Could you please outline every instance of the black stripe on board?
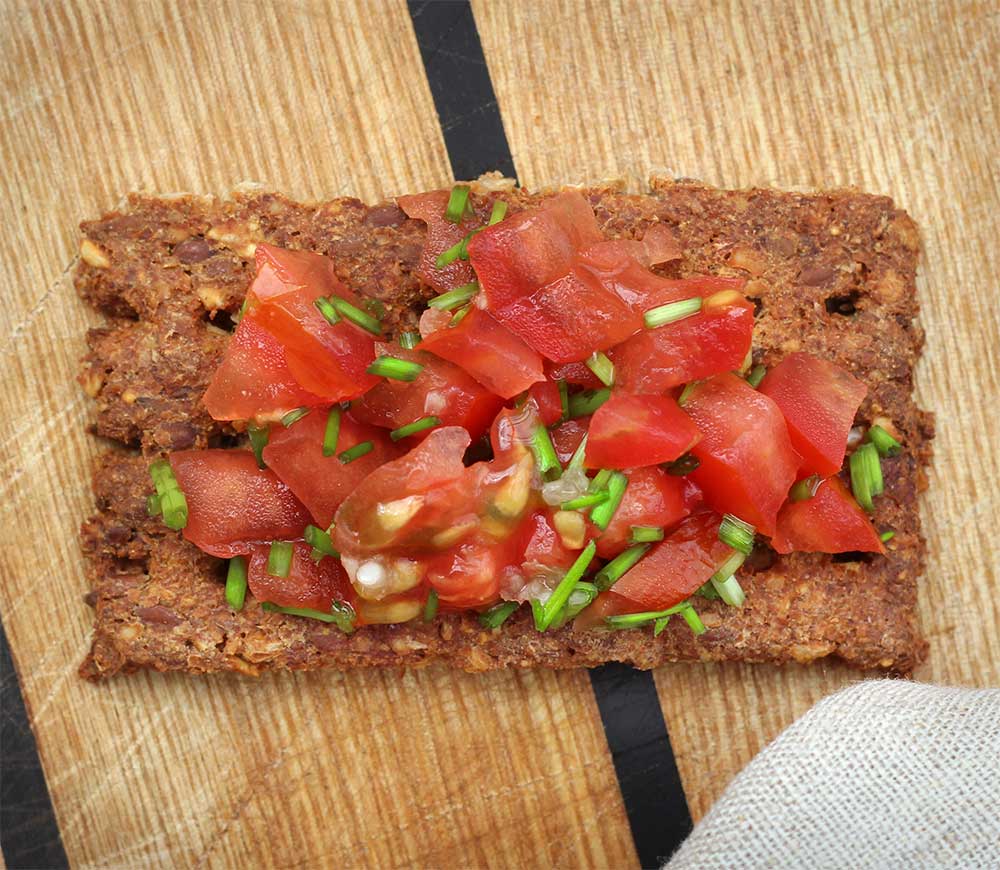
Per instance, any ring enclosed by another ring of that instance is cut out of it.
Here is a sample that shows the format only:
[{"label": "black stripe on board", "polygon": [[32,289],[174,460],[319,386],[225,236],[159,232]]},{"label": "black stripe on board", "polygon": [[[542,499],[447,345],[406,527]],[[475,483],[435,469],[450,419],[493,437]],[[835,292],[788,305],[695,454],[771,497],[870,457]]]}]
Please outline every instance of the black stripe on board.
[{"label": "black stripe on board", "polygon": [[[615,663],[591,670],[590,676],[641,866],[658,867],[677,847],[691,829],[691,819],[651,673]],[[448,0],[409,0],[409,9],[455,178],[470,179],[493,168],[514,177],[513,162],[470,4]]]},{"label": "black stripe on board", "polygon": [[41,764],[34,735],[30,727],[25,706],[4,630],[0,623],[0,846],[6,866],[11,870],[26,868],[64,868],[68,865]]}]

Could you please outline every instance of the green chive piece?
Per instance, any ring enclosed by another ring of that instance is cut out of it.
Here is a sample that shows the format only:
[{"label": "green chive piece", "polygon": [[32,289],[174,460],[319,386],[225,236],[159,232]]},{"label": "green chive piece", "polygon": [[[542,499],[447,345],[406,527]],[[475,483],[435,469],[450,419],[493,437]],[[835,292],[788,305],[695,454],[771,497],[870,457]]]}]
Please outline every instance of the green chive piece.
[{"label": "green chive piece", "polygon": [[588,490],[590,492],[596,492],[607,488],[607,485],[612,473],[611,469],[603,469],[598,471],[594,478],[590,482]]},{"label": "green chive piece", "polygon": [[678,398],[678,405],[683,406],[690,397],[694,390],[696,382],[691,382],[686,385]]},{"label": "green chive piece", "polygon": [[587,366],[602,383],[607,387],[611,387],[614,382],[614,366],[610,359],[602,352],[599,351],[592,354],[585,362]]},{"label": "green chive piece", "polygon": [[282,416],[281,421],[282,425],[287,428],[303,418],[309,413],[310,409],[305,407],[301,407],[288,412]]},{"label": "green chive piece", "polygon": [[321,314],[331,325],[335,325],[341,321],[341,317],[336,308],[330,300],[324,297],[321,297],[315,300],[314,304]]},{"label": "green chive piece", "polygon": [[354,445],[354,446],[340,453],[338,457],[341,463],[348,464],[356,459],[369,453],[374,450],[374,445],[371,440],[367,440]]},{"label": "green chive piece", "polygon": [[737,550],[727,558],[712,576],[712,579],[722,583],[728,580],[740,568],[747,557],[747,555]]},{"label": "green chive piece", "polygon": [[573,419],[591,415],[610,398],[610,389],[603,388],[596,390],[584,390],[569,397],[569,417]]},{"label": "green chive piece", "polygon": [[663,540],[665,532],[663,528],[649,526],[637,525],[630,527],[630,539],[632,543],[646,543],[655,542]]},{"label": "green chive piece", "polygon": [[719,598],[721,598],[727,605],[735,607],[741,607],[745,601],[745,594],[741,586],[735,576],[730,575],[727,579],[720,581],[714,578],[710,581]]},{"label": "green chive piece", "polygon": [[530,603],[535,627],[539,632],[544,630],[543,620],[544,618],[544,607],[542,602],[537,599],[531,599]]},{"label": "green chive piece", "polygon": [[669,622],[670,616],[662,617],[654,621],[654,629],[653,634],[655,638],[664,630]]},{"label": "green chive piece", "polygon": [[284,578],[289,575],[293,553],[293,545],[291,542],[273,541],[270,546],[266,568],[267,573],[272,576]]},{"label": "green chive piece", "polygon": [[431,589],[424,607],[422,618],[425,623],[432,622],[438,612],[439,600],[436,590]]},{"label": "green chive piece", "polygon": [[705,633],[707,629],[692,605],[681,611],[681,615],[687,623],[694,635],[698,636]]},{"label": "green chive piece", "polygon": [[598,593],[597,587],[592,583],[580,581],[572,591],[567,602],[548,627],[553,630],[558,629],[573,619],[594,601]]},{"label": "green chive piece", "polygon": [[488,224],[488,226],[492,226],[503,220],[506,215],[508,208],[508,203],[498,200],[494,202]]},{"label": "green chive piece", "polygon": [[252,450],[259,468],[263,470],[266,466],[262,456],[263,449],[267,446],[269,439],[269,428],[266,426],[259,427],[252,424],[248,426],[248,434]]},{"label": "green chive piece", "polygon": [[514,601],[505,601],[497,604],[491,607],[479,615],[479,621],[482,626],[489,629],[495,629],[500,627],[518,608],[518,602]]},{"label": "green chive piece", "polygon": [[148,516],[152,517],[157,516],[162,514],[162,507],[160,497],[154,493],[147,496],[146,503],[146,508]]},{"label": "green chive piece", "polygon": [[659,611],[652,611],[618,615],[605,617],[605,623],[610,627],[616,629],[630,629],[648,624],[662,618],[666,618],[692,608],[691,600],[686,600],[670,608]]},{"label": "green chive piece", "polygon": [[457,326],[470,312],[472,308],[472,304],[468,304],[458,310],[453,316],[447,327],[450,328]]},{"label": "green chive piece", "polygon": [[382,335],[382,329],[379,320],[345,300],[337,296],[330,296],[329,301],[341,317],[372,334],[378,336]]},{"label": "green chive piece", "polygon": [[234,611],[241,611],[244,606],[248,583],[247,576],[247,566],[246,559],[240,555],[229,560],[225,588],[225,600]]},{"label": "green chive piece", "polygon": [[342,412],[341,408],[335,404],[329,411],[325,427],[322,448],[322,456],[329,457],[335,455],[338,443]]},{"label": "green chive piece", "polygon": [[667,473],[676,476],[685,476],[696,470],[700,465],[700,460],[692,454],[688,453],[683,455],[675,461],[668,464],[665,469]]},{"label": "green chive piece", "polygon": [[534,456],[540,474],[544,480],[549,481],[559,478],[562,473],[562,468],[548,432],[544,425],[539,424],[532,434],[532,439],[529,445]]},{"label": "green chive piece", "polygon": [[695,297],[662,305],[649,310],[644,315],[644,323],[647,329],[653,329],[681,320],[699,313],[702,307],[702,297]]},{"label": "green chive piece", "polygon": [[767,371],[765,366],[759,364],[752,367],[746,377],[747,384],[756,389],[763,379]]},{"label": "green chive piece", "polygon": [[560,505],[561,510],[568,511],[579,510],[591,507],[602,503],[608,500],[610,496],[608,492],[604,490],[580,496],[571,500],[564,502]]},{"label": "green chive piece", "polygon": [[569,419],[569,404],[568,383],[563,379],[558,379],[557,384],[560,398],[561,414],[559,422],[563,422]]},{"label": "green chive piece", "polygon": [[[441,269],[445,268],[457,260],[463,258],[462,256],[465,251],[469,237],[466,237],[439,255],[435,262],[436,268]],[[467,252],[464,258],[467,259]]]},{"label": "green chive piece", "polygon": [[823,482],[821,477],[817,474],[813,474],[795,483],[789,491],[789,499],[794,502],[804,501],[814,497],[819,487]]},{"label": "green chive piece", "polygon": [[427,416],[398,428],[390,431],[390,437],[393,441],[397,441],[422,431],[440,426],[442,421],[437,416]]},{"label": "green chive piece", "polygon": [[346,634],[351,634],[355,629],[355,623],[356,615],[351,605],[346,602],[334,601],[330,612],[325,612],[309,608],[285,607],[279,606],[270,602],[264,602],[260,605],[264,611],[309,618],[334,624]]},{"label": "green chive piece", "polygon": [[547,630],[558,614],[567,603],[573,591],[592,561],[596,552],[596,544],[592,539],[580,554],[542,607],[541,630]]},{"label": "green chive piece", "polygon": [[403,349],[414,349],[420,342],[422,340],[419,332],[411,331],[407,331],[399,334],[398,338],[398,342]]},{"label": "green chive piece", "polygon": [[436,309],[448,311],[458,308],[467,303],[480,291],[478,282],[473,281],[428,300],[427,305]]},{"label": "green chive piece", "polygon": [[384,318],[386,314],[386,308],[384,304],[380,299],[373,297],[367,297],[364,302],[365,308],[375,317],[380,320]]},{"label": "green chive piece", "polygon": [[451,190],[445,212],[445,218],[452,223],[459,224],[465,216],[467,211],[470,207],[469,199],[470,191],[470,187],[466,185],[455,185]]},{"label": "green chive piece", "polygon": [[600,529],[606,529],[623,498],[628,484],[628,477],[620,471],[613,471],[608,481],[608,487],[609,499],[591,510],[590,517],[591,522]]},{"label": "green chive piece", "polygon": [[695,594],[699,595],[710,600],[720,600],[721,597],[710,579],[700,587]]},{"label": "green chive piece", "polygon": [[867,443],[862,445],[850,456],[849,465],[852,491],[856,499],[863,509],[869,512],[874,510],[872,497],[875,493],[875,482],[872,475],[872,456],[876,465],[878,464],[878,454],[874,445]]},{"label": "green chive piece", "polygon": [[340,558],[340,554],[333,545],[331,535],[326,531],[311,524],[306,526],[303,536],[306,543],[324,555],[336,558]]},{"label": "green chive piece", "polygon": [[380,376],[400,381],[411,382],[415,380],[423,370],[424,366],[418,363],[385,355],[378,357],[367,367],[366,372],[373,375]]},{"label": "green chive piece", "polygon": [[902,449],[902,444],[898,441],[885,429],[878,425],[873,425],[868,431],[867,436],[867,440],[873,444],[880,456],[885,457],[898,455]]},{"label": "green chive piece", "polygon": [[180,488],[169,462],[161,459],[153,462],[149,467],[149,472],[153,481],[162,511],[164,524],[169,528],[176,531],[186,527],[188,520],[188,506],[184,494]]},{"label": "green chive piece", "polygon": [[588,435],[584,434],[583,438],[571,458],[567,466],[567,470],[574,469],[582,470],[584,464],[586,447],[587,443]]},{"label": "green chive piece", "polygon": [[865,459],[868,469],[868,473],[872,483],[872,495],[876,496],[884,493],[884,481],[882,473],[879,454],[877,448],[872,444],[866,444],[870,449],[866,451]]},{"label": "green chive piece", "polygon": [[601,568],[595,576],[594,581],[598,589],[602,591],[609,589],[643,557],[650,548],[650,544],[638,544],[625,550]]},{"label": "green chive piece", "polygon": [[755,527],[731,514],[725,514],[718,532],[719,539],[728,546],[746,555],[750,553],[754,546]]},{"label": "green chive piece", "polygon": [[890,529],[885,531],[880,534],[880,540],[885,543],[891,540],[895,537],[895,531]]}]

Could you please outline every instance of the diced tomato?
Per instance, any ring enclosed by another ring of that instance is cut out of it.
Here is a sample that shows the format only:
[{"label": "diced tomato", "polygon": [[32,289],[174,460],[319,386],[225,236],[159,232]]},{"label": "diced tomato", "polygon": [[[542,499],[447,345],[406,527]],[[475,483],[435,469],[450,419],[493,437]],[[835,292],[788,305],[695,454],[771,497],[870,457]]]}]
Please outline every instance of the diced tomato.
[{"label": "diced tomato", "polygon": [[[308,508],[316,525],[325,529],[329,526],[338,507],[366,476],[384,463],[400,456],[406,448],[392,442],[386,430],[356,421],[350,413],[342,412],[335,455],[323,456],[322,447],[330,408],[314,409],[289,427],[278,425],[271,426],[269,440],[263,451],[263,460]],[[364,441],[371,441],[374,447],[372,451],[345,464],[338,459],[339,454]]]},{"label": "diced tomato", "polygon": [[843,463],[849,433],[856,413],[867,392],[866,386],[837,364],[805,353],[791,353],[766,374],[758,389],[778,405],[786,421],[792,444],[802,458],[801,474],[833,475],[839,471]]},{"label": "diced tomato", "polygon": [[442,604],[459,608],[482,607],[494,603],[499,597],[502,570],[507,565],[505,549],[491,541],[471,540],[458,545],[446,553],[431,560],[426,577],[432,588],[436,590]]},{"label": "diced tomato", "polygon": [[567,420],[551,430],[550,435],[559,460],[564,466],[570,460],[582,441],[583,437],[587,434],[591,417],[585,417]]},{"label": "diced tomato", "polygon": [[751,347],[754,320],[752,304],[734,291],[723,291],[705,300],[699,314],[653,329],[644,329],[613,349],[608,354],[615,366],[616,384],[624,390],[637,393],[662,393],[674,386],[722,372],[739,369]]},{"label": "diced tomato", "polygon": [[225,558],[249,552],[251,544],[273,540],[289,540],[300,538],[306,525],[312,521],[309,512],[287,486],[269,469],[259,470],[253,453],[243,450],[210,449],[179,451],[169,455],[170,465],[188,504],[189,517],[183,536],[208,554]]},{"label": "diced tomato", "polygon": [[615,391],[608,400],[595,411],[591,420],[585,458],[588,467],[621,469],[657,464],[674,460],[691,449],[700,437],[697,427],[671,397],[650,395],[639,396]]},{"label": "diced tomato", "polygon": [[592,389],[601,389],[604,385],[584,362],[580,361],[558,364],[545,360],[545,374],[552,381],[564,380],[568,383],[577,385]]},{"label": "diced tomato", "polygon": [[464,217],[459,225],[446,219],[445,214],[451,190],[438,190],[426,193],[397,197],[397,204],[409,217],[424,221],[427,226],[427,233],[417,273],[424,282],[441,293],[476,280],[476,276],[468,260],[457,259],[441,269],[437,268],[436,261],[441,254],[462,240],[470,232],[480,226],[480,221],[473,215]]},{"label": "diced tomato", "polygon": [[421,332],[423,339],[417,349],[426,350],[461,367],[490,391],[508,400],[544,379],[541,357],[519,338],[496,321],[489,312],[474,306],[458,324],[450,326],[450,316],[445,324],[441,322],[441,312],[429,308],[421,317]]},{"label": "diced tomato", "polygon": [[534,403],[544,425],[551,426],[560,420],[563,413],[561,396],[558,384],[550,380],[546,380],[532,385],[528,392],[528,400]]},{"label": "diced tomato", "polygon": [[831,477],[821,484],[812,498],[796,502],[788,501],[778,514],[777,529],[770,542],[776,551],[783,554],[795,551],[830,553],[853,552],[885,552],[884,546],[866,513],[857,503],[842,481],[837,477]]},{"label": "diced tomato", "polygon": [[714,574],[734,551],[719,540],[718,535],[721,518],[712,512],[700,512],[689,517],[661,542],[653,546],[645,556],[613,586],[613,592],[631,603],[630,612],[667,609],[689,597]]},{"label": "diced tomato", "polygon": [[640,240],[620,239],[611,239],[599,242],[586,249],[586,254],[596,262],[609,262],[623,258],[630,258],[644,268],[680,258],[682,251],[672,231],[666,225],[657,223],[650,226]]},{"label": "diced tomato", "polygon": [[354,597],[346,573],[338,560],[328,557],[316,562],[310,557],[311,547],[298,541],[293,546],[293,554],[288,577],[277,577],[266,572],[270,545],[258,545],[253,547],[248,567],[248,586],[253,595],[259,602],[269,602],[284,607],[308,608],[330,613],[333,601],[351,601]]},{"label": "diced tomato", "polygon": [[567,548],[555,528],[551,510],[542,510],[532,513],[526,520],[522,529],[524,543],[521,555],[522,563],[555,568],[566,568],[574,562],[578,553]]},{"label": "diced tomato", "polygon": [[[360,421],[391,429],[395,429],[428,416],[437,417],[443,426],[463,426],[475,440],[487,430],[503,404],[503,400],[489,391],[457,365],[428,352],[404,349],[396,345],[377,344],[377,355],[385,354],[423,365],[423,370],[412,383],[385,379],[352,404],[352,415]],[[428,434],[426,430],[413,437],[421,440]]]},{"label": "diced tomato", "polygon": [[251,316],[247,315],[242,318],[228,344],[220,366],[215,372],[202,401],[215,420],[250,420],[256,418],[273,418],[299,407],[325,404],[327,400],[308,392],[298,384],[287,365],[284,350],[280,343]]},{"label": "diced tomato", "polygon": [[359,298],[337,279],[333,263],[329,258],[312,252],[287,250],[260,243],[255,252],[257,275],[248,294],[250,315],[274,336],[284,348],[289,370],[301,386],[330,402],[354,398],[377,383],[377,378],[365,372],[374,358],[373,337],[345,319],[332,325],[326,321],[314,304],[319,297],[337,296],[357,307],[362,307]]},{"label": "diced tomato", "polygon": [[669,475],[658,467],[643,467],[626,471],[629,482],[622,500],[606,529],[597,539],[597,555],[608,560],[630,546],[631,526],[647,526],[660,527],[669,530],[690,513],[693,506],[687,494],[687,487],[683,478]]},{"label": "diced tomato", "polygon": [[491,427],[490,440],[495,459],[505,465],[522,457],[532,441],[535,430],[541,423],[541,419],[535,407],[530,404],[517,409],[505,408],[498,414]]},{"label": "diced tomato", "polygon": [[707,504],[720,513],[731,513],[754,525],[766,535],[773,535],[778,511],[796,477],[799,459],[790,442],[785,422],[777,405],[733,373],[724,373],[695,384],[684,404],[684,410],[692,417],[702,434],[702,439],[691,451],[701,464],[690,476],[702,488]]}]

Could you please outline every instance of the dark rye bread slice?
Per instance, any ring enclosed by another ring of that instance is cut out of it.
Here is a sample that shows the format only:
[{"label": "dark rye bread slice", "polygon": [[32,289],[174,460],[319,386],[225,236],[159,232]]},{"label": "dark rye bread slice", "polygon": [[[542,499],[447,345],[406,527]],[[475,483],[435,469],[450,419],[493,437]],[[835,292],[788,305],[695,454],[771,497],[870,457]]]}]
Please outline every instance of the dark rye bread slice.
[{"label": "dark rye bread slice", "polygon": [[[82,225],[81,261],[74,280],[83,298],[108,314],[107,326],[91,331],[80,382],[97,403],[96,433],[126,444],[98,461],[93,482],[98,511],[81,529],[97,616],[93,647],[80,673],[94,679],[143,667],[196,672],[232,670],[256,674],[266,669],[421,665],[436,661],[474,671],[503,667],[578,667],[619,660],[644,668],[675,660],[810,661],[832,654],[855,666],[908,673],[926,654],[916,617],[917,582],[926,558],[917,506],[933,434],[933,419],[912,401],[912,372],[922,344],[914,282],[920,244],[915,224],[888,199],[844,190],[805,195],[767,190],[722,191],[695,184],[653,180],[650,194],[630,195],[610,186],[585,190],[608,236],[640,237],[652,221],[672,226],[685,252],[663,273],[674,276],[709,273],[744,276],[758,310],[754,360],[768,364],[800,348],[839,362],[870,387],[858,421],[888,418],[904,437],[906,452],[884,462],[886,494],[877,500],[875,525],[896,530],[888,556],[831,557],[819,554],[776,555],[762,545],[740,575],[748,600],[742,610],[707,601],[698,606],[709,632],[696,639],[682,621],[673,621],[657,639],[648,631],[534,631],[527,613],[519,613],[496,632],[483,630],[473,615],[447,616],[433,622],[363,628],[349,637],[324,624],[262,611],[252,599],[241,613],[232,613],[223,600],[223,565],[146,516],[147,462],[162,450],[237,444],[243,436],[210,420],[198,402],[226,344],[230,313],[238,309],[251,274],[253,243],[261,241],[329,253],[346,283],[386,304],[385,322],[394,328],[413,323],[419,300],[431,294],[414,276],[425,229],[388,202],[371,208],[352,198],[307,205],[246,187],[225,201],[187,196],[167,198],[132,196],[121,210]],[[546,196],[517,190],[506,195],[516,210]]]}]

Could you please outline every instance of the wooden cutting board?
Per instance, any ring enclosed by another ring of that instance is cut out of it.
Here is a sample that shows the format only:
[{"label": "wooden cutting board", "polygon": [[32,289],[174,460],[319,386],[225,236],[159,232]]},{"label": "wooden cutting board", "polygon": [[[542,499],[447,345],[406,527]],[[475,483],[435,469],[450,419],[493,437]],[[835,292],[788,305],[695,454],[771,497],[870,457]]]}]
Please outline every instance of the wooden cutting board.
[{"label": "wooden cutting board", "polygon": [[[473,676],[442,671],[201,678],[140,674],[95,687],[76,678],[92,624],[75,530],[90,509],[89,461],[103,446],[83,431],[93,411],[73,380],[85,329],[98,319],[76,299],[68,278],[76,256],[76,222],[111,208],[127,190],[225,192],[247,178],[307,199],[350,193],[369,199],[447,184],[452,172],[408,11],[402,0],[324,2],[45,2],[3,0],[0,35],[3,264],[7,285],[0,321],[3,364],[2,520],[0,606],[69,861],[77,866],[632,866],[636,854],[590,685],[584,673],[507,673]],[[921,591],[921,613],[932,652],[918,679],[965,685],[1000,685],[1000,567],[994,524],[1000,505],[998,266],[998,12],[995,3],[690,2],[482,2],[472,4],[518,176],[529,186],[621,176],[638,186],[652,170],[699,178],[721,186],[823,187],[849,185],[892,195],[922,225],[926,251],[919,282],[928,352],[918,371],[918,400],[939,413],[937,457],[923,513],[932,559]],[[692,813],[698,818],[760,747],[822,696],[862,677],[833,663],[810,668],[680,665],[657,670],[656,683]],[[455,50],[445,32],[437,51]],[[487,107],[469,103],[468,119]]]}]

